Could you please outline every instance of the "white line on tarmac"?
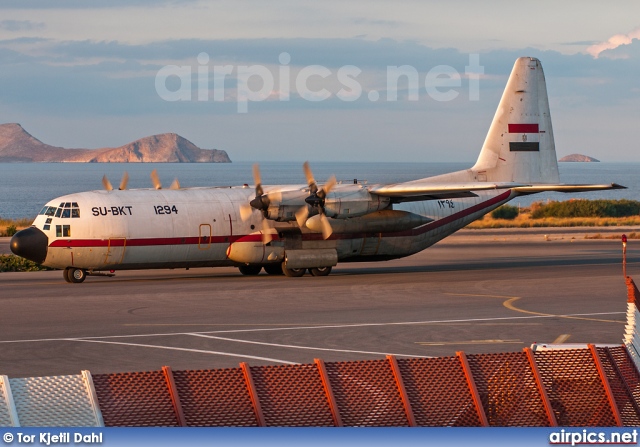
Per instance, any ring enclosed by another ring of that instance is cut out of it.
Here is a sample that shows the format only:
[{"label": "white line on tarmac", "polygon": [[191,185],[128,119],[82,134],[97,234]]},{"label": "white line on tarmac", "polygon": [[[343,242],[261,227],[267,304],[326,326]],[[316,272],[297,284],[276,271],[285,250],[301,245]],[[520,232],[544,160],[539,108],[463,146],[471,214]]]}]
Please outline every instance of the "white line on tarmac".
[{"label": "white line on tarmac", "polygon": [[353,350],[339,349],[323,348],[306,346],[302,346],[270,343],[235,339],[214,336],[197,333],[189,333],[188,335],[212,339],[234,342],[252,344],[276,347],[289,348],[307,350],[329,351],[334,352],[357,353],[363,354],[386,355],[392,354],[396,356],[418,358],[432,358],[429,356],[422,356],[411,354],[397,354],[367,351]]},{"label": "white line on tarmac", "polygon": [[[216,334],[239,333],[266,332],[295,330],[330,329],[369,327],[398,326],[424,325],[431,324],[456,323],[499,321],[534,319],[542,319],[587,316],[614,315],[625,315],[627,312],[602,312],[598,313],[570,314],[548,315],[534,315],[503,317],[464,319],[435,320],[404,322],[374,323],[344,324],[340,324],[317,326],[306,326],[290,327],[243,329],[211,331],[199,331],[198,334]],[[69,338],[51,338],[35,339],[13,340],[0,340],[0,344],[76,340],[112,339],[119,338],[160,337],[165,336],[188,335],[195,332],[173,332],[169,333],[160,333],[121,335],[101,336],[93,336]]]},{"label": "white line on tarmac", "polygon": [[255,356],[230,353],[223,352],[202,350],[185,348],[163,346],[143,344],[118,342],[93,340],[79,339],[62,339],[60,340],[93,343],[97,343],[128,346],[149,348],[153,348],[169,350],[173,350],[199,353],[215,355],[235,357],[258,360],[262,360],[277,363],[281,363],[295,365],[299,363],[277,359]]}]

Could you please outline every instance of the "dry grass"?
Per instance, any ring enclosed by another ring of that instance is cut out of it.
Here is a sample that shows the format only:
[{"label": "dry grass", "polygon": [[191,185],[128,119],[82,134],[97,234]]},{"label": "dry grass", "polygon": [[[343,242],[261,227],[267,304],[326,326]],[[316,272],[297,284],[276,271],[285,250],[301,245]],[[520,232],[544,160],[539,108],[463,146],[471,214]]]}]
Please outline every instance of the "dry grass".
[{"label": "dry grass", "polygon": [[17,230],[20,230],[29,227],[34,220],[29,218],[13,219],[6,219],[0,218],[0,237],[7,235],[7,227],[15,226]]},{"label": "dry grass", "polygon": [[619,218],[602,218],[598,217],[590,218],[550,218],[532,219],[528,210],[523,212],[513,220],[495,219],[488,215],[481,219],[470,224],[465,228],[474,229],[503,228],[523,228],[546,227],[605,227],[628,226],[640,226],[640,216],[636,216]]}]

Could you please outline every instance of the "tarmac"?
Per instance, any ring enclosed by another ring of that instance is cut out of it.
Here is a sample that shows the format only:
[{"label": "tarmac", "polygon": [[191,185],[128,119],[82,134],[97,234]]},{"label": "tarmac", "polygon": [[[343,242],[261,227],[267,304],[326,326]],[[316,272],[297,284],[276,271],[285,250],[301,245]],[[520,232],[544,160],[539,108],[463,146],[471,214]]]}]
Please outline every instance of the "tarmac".
[{"label": "tarmac", "polygon": [[[15,377],[75,374],[86,368],[93,373],[156,370],[167,364],[175,370],[234,367],[240,362],[258,365],[312,362],[314,358],[335,361],[383,358],[386,354],[411,357],[450,356],[461,350],[468,353],[517,351],[535,342],[600,343],[621,343],[625,324],[626,296],[620,240],[610,239],[585,239],[584,235],[632,233],[633,228],[565,229],[463,230],[415,256],[380,263],[340,263],[328,277],[243,276],[234,268],[118,272],[115,278],[89,277],[83,284],[67,284],[59,271],[0,274],[0,373]],[[640,271],[640,241],[629,240],[626,271],[631,276]],[[2,239],[0,251],[9,243]]]}]

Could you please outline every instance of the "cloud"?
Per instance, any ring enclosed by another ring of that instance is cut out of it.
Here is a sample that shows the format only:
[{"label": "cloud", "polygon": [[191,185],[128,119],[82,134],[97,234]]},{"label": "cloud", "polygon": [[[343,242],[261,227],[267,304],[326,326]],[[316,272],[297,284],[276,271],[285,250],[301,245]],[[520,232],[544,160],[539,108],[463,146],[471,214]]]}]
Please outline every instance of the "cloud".
[{"label": "cloud", "polygon": [[599,43],[591,46],[587,48],[587,52],[593,56],[594,58],[598,58],[603,51],[610,50],[614,49],[622,45],[627,45],[631,44],[634,39],[640,39],[640,28],[626,34],[617,34],[611,37],[605,42]]},{"label": "cloud", "polygon": [[12,32],[41,30],[46,28],[45,24],[41,22],[36,22],[24,20],[0,20],[0,28]]}]

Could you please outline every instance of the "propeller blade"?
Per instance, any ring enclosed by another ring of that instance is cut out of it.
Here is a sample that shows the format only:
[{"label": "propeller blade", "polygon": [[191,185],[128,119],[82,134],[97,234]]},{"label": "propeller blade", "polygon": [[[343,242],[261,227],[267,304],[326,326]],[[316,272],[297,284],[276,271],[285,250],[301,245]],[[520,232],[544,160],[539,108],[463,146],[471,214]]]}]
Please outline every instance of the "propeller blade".
[{"label": "propeller blade", "polygon": [[262,241],[265,245],[272,241],[273,237],[274,230],[267,219],[263,219],[262,224]]},{"label": "propeller blade", "polygon": [[126,190],[129,178],[127,171],[125,171],[122,178],[119,186],[119,190]]},{"label": "propeller blade", "polygon": [[323,196],[326,197],[326,196],[333,188],[336,184],[337,183],[335,175],[332,175],[323,186],[322,189],[324,191]]},{"label": "propeller blade", "polygon": [[243,203],[242,205],[241,203],[239,210],[242,221],[246,221],[250,219],[254,209],[251,205],[247,203]]},{"label": "propeller blade", "polygon": [[281,202],[282,200],[282,192],[278,191],[275,191],[271,192],[267,192],[266,194],[268,198],[270,203],[273,202]]},{"label": "propeller blade", "polygon": [[253,167],[253,175],[254,181],[256,188],[256,197],[261,196],[264,194],[264,193],[262,186],[261,177],[259,166],[258,164],[254,164]]},{"label": "propeller blade", "polygon": [[163,188],[162,187],[156,168],[151,173],[150,175],[154,188],[158,190]]},{"label": "propeller blade", "polygon": [[174,190],[179,190],[180,188],[180,184],[177,178],[175,178],[171,185],[169,189]]},{"label": "propeller blade", "polygon": [[305,161],[303,164],[303,168],[306,179],[310,189],[311,194],[313,194],[317,192],[317,184],[313,176],[309,163]]},{"label": "propeller blade", "polygon": [[332,228],[328,220],[328,219],[324,213],[320,213],[320,219],[322,226],[322,231],[323,237],[325,240],[329,238],[333,232]]},{"label": "propeller blade", "polygon": [[110,191],[113,189],[113,188],[105,173],[102,179],[102,183],[105,190]]},{"label": "propeller blade", "polygon": [[309,215],[309,211],[307,206],[306,205],[302,207],[295,213],[296,220],[300,228],[302,228],[305,224],[307,220]]}]

